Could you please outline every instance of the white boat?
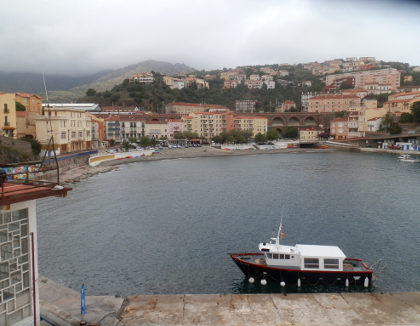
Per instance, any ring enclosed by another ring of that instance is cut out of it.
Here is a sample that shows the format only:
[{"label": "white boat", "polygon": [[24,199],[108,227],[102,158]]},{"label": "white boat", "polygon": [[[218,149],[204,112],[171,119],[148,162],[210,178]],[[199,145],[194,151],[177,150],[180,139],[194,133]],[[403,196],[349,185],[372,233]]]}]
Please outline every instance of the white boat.
[{"label": "white boat", "polygon": [[272,237],[268,243],[261,243],[258,245],[259,253],[236,253],[230,254],[231,258],[242,271],[251,283],[256,279],[261,279],[261,284],[265,285],[268,280],[285,284],[313,284],[321,282],[327,285],[338,284],[344,284],[347,286],[350,284],[370,286],[372,282],[372,275],[373,271],[360,259],[356,258],[348,258],[339,247],[335,246],[313,245],[306,245],[298,244],[291,246],[280,244],[280,240],[283,236],[281,224],[276,238]]},{"label": "white boat", "polygon": [[405,162],[409,162],[414,163],[419,162],[419,159],[418,158],[414,158],[407,154],[403,154],[398,157],[400,161]]}]

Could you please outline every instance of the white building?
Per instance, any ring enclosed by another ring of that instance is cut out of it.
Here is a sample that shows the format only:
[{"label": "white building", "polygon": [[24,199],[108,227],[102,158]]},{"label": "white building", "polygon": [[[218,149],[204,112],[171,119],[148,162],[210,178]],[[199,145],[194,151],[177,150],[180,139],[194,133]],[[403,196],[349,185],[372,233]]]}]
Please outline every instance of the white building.
[{"label": "white building", "polygon": [[368,131],[371,132],[375,132],[379,130],[382,123],[383,119],[382,117],[374,117],[376,118],[369,119],[368,122]]},{"label": "white building", "polygon": [[264,83],[267,87],[267,89],[274,89],[275,87],[275,82],[272,80],[267,80],[265,81],[264,82]]}]

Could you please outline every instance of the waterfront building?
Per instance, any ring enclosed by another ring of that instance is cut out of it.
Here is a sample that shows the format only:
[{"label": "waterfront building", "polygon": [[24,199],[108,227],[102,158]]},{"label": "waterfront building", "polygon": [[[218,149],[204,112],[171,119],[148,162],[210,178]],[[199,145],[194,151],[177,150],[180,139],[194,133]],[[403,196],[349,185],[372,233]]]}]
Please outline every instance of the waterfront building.
[{"label": "waterfront building", "polygon": [[300,128],[299,129],[299,139],[300,141],[311,142],[315,141],[313,142],[319,141],[320,137],[321,136],[319,136],[322,131],[322,129],[318,127],[302,127]]},{"label": "waterfront building", "polygon": [[6,181],[2,180],[0,200],[0,278],[1,282],[0,293],[0,325],[32,326],[40,324],[40,314],[38,274],[38,255],[36,199],[54,196],[65,197],[70,188],[58,187],[51,183],[35,184],[31,182],[19,183],[15,181]]},{"label": "waterfront building", "polygon": [[168,133],[168,125],[166,121],[149,121],[145,123],[145,136],[156,139],[167,139]]},{"label": "waterfront building", "polygon": [[234,118],[233,114],[229,111],[223,112],[194,112],[187,116],[181,117],[184,122],[184,130],[193,132],[197,133],[199,137],[203,137],[209,140],[213,137],[221,134],[222,132],[227,131],[234,129]]},{"label": "waterfront building", "polygon": [[413,92],[420,91],[420,86],[401,86],[397,88],[397,92]]},{"label": "waterfront building", "polygon": [[324,94],[318,95],[313,97],[309,99],[309,103],[308,112],[332,112],[345,111],[351,109],[355,107],[360,107],[361,103],[361,100],[359,96],[355,95],[331,94]]},{"label": "waterfront building", "polygon": [[256,109],[257,101],[255,100],[236,100],[235,103],[235,111],[237,112],[241,112],[254,113]]},{"label": "waterfront building", "polygon": [[170,140],[174,139],[175,135],[178,133],[183,133],[184,131],[184,122],[180,119],[168,119],[167,122],[167,136],[168,140]]},{"label": "waterfront building", "polygon": [[104,132],[104,119],[90,114],[86,114],[91,117],[92,132],[91,130],[92,140],[92,149],[97,149],[101,148],[106,147],[104,141],[105,141]]},{"label": "waterfront building", "polygon": [[250,131],[252,135],[252,137],[254,137],[259,133],[264,134],[267,132],[268,128],[268,122],[267,118],[263,117],[249,116],[235,115],[234,118],[234,128],[235,130],[246,131]]},{"label": "waterfront building", "polygon": [[137,140],[146,135],[146,130],[144,118],[142,116],[130,115],[122,115],[118,117],[119,122],[121,141],[128,141],[131,139],[135,139]]},{"label": "waterfront building", "polygon": [[105,140],[110,142],[121,143],[122,139],[119,116],[115,115],[114,116],[110,116],[104,119],[104,136]]},{"label": "waterfront building", "polygon": [[420,100],[420,91],[416,91],[414,92],[402,92],[389,95],[388,100],[383,106],[390,112],[398,115],[402,113],[411,113],[411,108],[412,104]]},{"label": "waterfront building", "polygon": [[0,93],[0,126],[3,137],[4,136],[12,138],[17,138],[16,127],[17,129],[16,120],[16,104],[15,93]]},{"label": "waterfront building", "polygon": [[309,99],[313,97],[318,95],[318,93],[316,92],[306,92],[301,94],[301,104],[302,112],[307,112],[309,107]]},{"label": "waterfront building", "polygon": [[84,111],[80,111],[79,109],[58,107],[43,107],[43,115],[38,115],[36,118],[36,138],[41,144],[41,149],[46,150],[52,135],[54,138],[54,143],[57,154],[77,151],[91,149],[91,145],[92,137],[91,132],[92,128],[90,116]]},{"label": "waterfront building", "polygon": [[348,122],[347,118],[337,118],[330,121],[330,135],[334,137],[337,140],[344,140],[348,138]]}]

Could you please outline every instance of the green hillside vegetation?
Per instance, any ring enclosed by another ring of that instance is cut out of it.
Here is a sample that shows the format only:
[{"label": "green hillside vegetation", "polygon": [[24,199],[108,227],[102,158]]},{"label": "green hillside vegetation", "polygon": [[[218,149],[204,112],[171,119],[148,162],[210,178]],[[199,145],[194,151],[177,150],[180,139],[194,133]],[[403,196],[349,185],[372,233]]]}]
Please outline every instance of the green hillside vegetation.
[{"label": "green hillside vegetation", "polygon": [[[136,83],[131,85],[126,78],[121,84],[114,86],[111,90],[99,91],[94,88],[90,88],[85,97],[79,99],[80,102],[94,102],[104,106],[138,106],[148,111],[159,112],[164,112],[164,104],[172,102],[182,102],[216,104],[223,105],[233,110],[235,105],[235,100],[242,100],[246,99],[258,101],[257,110],[267,112],[273,112],[278,105],[286,100],[292,100],[296,102],[298,108],[300,108],[301,96],[302,91],[320,91],[322,87],[322,82],[308,71],[304,70],[299,65],[292,67],[289,71],[289,76],[282,78],[292,83],[284,88],[277,83],[275,89],[267,89],[265,85],[262,89],[249,89],[242,84],[235,88],[229,89],[223,89],[223,79],[217,79],[209,80],[210,89],[198,89],[194,86],[180,90],[176,89],[172,90],[164,84],[163,77],[160,73],[154,72],[155,82],[149,85]],[[202,77],[208,73],[216,74],[221,71],[215,71],[209,72],[202,71],[194,73],[198,77]],[[312,83],[312,87],[303,87],[302,82],[309,79]],[[248,69],[247,73],[254,73],[254,70],[258,71],[258,67]]]}]

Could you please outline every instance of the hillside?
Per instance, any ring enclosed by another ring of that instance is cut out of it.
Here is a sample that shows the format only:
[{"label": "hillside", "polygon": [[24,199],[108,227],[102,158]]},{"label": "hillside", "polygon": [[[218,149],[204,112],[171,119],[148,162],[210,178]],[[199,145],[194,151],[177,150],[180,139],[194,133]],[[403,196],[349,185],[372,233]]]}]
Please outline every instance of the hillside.
[{"label": "hillside", "polygon": [[[177,72],[190,73],[195,71],[195,69],[179,63],[175,64],[165,62],[150,60],[142,62],[124,67],[119,69],[102,71],[91,75],[74,77],[70,76],[50,75],[45,75],[49,98],[49,102],[60,101],[73,101],[83,96],[88,88],[94,88],[100,91],[110,90],[116,85],[121,83],[131,75],[139,72],[152,71],[167,74],[173,74]],[[0,91],[9,92],[25,92],[38,94],[45,99],[45,92],[41,73],[16,73],[0,72]]]},{"label": "hillside", "polygon": [[[277,85],[275,89],[268,89],[264,87],[261,89],[249,89],[244,85],[239,85],[235,88],[223,89],[223,80],[219,79],[215,79],[209,80],[210,89],[198,89],[194,86],[182,89],[171,89],[163,83],[161,74],[155,73],[155,81],[152,85],[138,84],[131,84],[126,80],[110,89],[104,92],[98,92],[92,96],[84,96],[78,99],[79,102],[94,102],[106,106],[114,105],[119,106],[137,106],[147,111],[159,112],[163,112],[165,104],[173,101],[182,102],[217,104],[226,106],[233,110],[235,105],[235,100],[243,99],[258,100],[258,109],[264,111],[269,112],[274,111],[277,106],[286,100],[294,100],[299,108],[300,104],[302,91],[320,91],[322,86],[320,80],[309,72],[298,66],[291,66],[289,70],[290,75],[284,78],[291,83],[284,87]],[[304,80],[311,80],[312,86],[308,88],[302,85]],[[251,73],[258,72],[259,68],[255,67],[249,69]],[[200,76],[206,73],[202,71],[195,73]],[[213,71],[216,74],[221,71]]]}]

